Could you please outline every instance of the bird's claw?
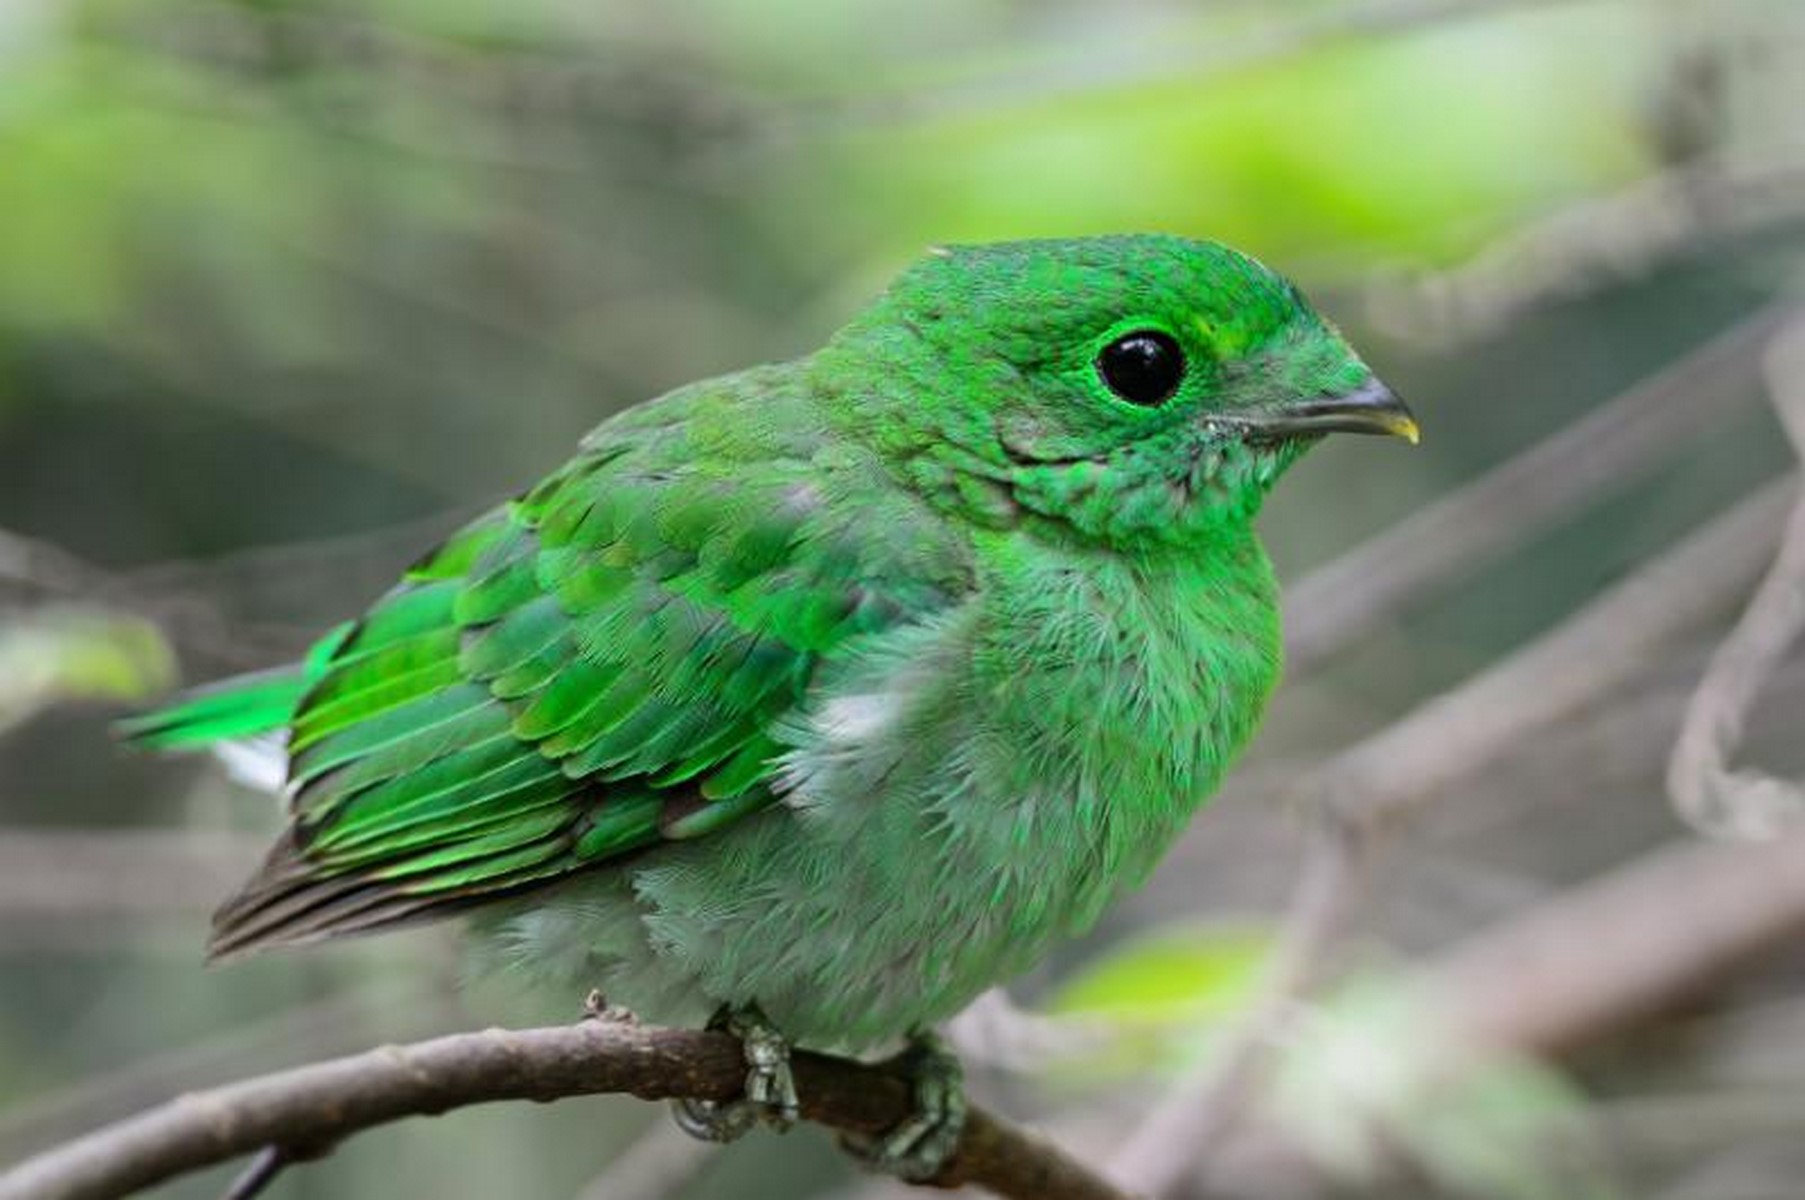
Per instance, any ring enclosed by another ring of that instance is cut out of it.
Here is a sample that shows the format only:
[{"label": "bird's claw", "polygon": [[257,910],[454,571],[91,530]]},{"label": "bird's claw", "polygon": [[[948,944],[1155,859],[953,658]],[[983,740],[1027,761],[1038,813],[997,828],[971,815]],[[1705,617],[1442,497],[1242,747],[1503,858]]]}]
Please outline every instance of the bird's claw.
[{"label": "bird's claw", "polygon": [[674,1118],[681,1129],[699,1139],[717,1142],[735,1141],[760,1122],[780,1132],[788,1131],[800,1117],[799,1101],[790,1064],[788,1042],[754,1006],[726,1011],[712,1022],[710,1027],[724,1029],[740,1039],[747,1070],[743,1099],[722,1102],[684,1098],[673,1102]]},{"label": "bird's claw", "polygon": [[870,1169],[911,1182],[928,1182],[937,1177],[956,1149],[963,1133],[967,1112],[960,1061],[935,1034],[928,1032],[915,1034],[908,1048],[892,1063],[911,1081],[915,1111],[882,1135],[840,1134],[841,1145]]},{"label": "bird's claw", "polygon": [[787,1129],[799,1119],[799,1101],[789,1060],[789,1046],[784,1037],[755,1015],[749,1020],[743,1014],[730,1021],[728,1029],[741,1039],[748,1071],[745,1093],[746,1102],[757,1107],[766,1123],[780,1129]]}]

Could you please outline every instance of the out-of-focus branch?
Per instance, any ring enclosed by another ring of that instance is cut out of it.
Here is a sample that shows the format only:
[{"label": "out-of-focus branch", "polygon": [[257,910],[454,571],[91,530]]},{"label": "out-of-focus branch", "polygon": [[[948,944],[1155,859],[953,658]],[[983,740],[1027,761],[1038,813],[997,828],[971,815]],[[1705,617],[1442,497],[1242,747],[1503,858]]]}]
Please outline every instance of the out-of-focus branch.
[{"label": "out-of-focus branch", "polygon": [[[348,1054],[384,1037],[423,1037],[468,1024],[455,992],[432,980],[427,963],[419,963],[423,980],[418,986],[394,987],[375,986],[334,992],[325,998],[277,1009],[252,1022],[220,1028],[198,1042],[168,1047],[140,1059],[119,1062],[63,1086],[38,1089],[0,1108],[0,1162],[8,1162],[179,1093],[288,1062]],[[197,964],[202,956],[197,940],[190,959]]]},{"label": "out-of-focus branch", "polygon": [[99,605],[129,611],[157,622],[177,642],[199,649],[215,660],[232,665],[263,665],[281,653],[292,653],[302,641],[291,632],[273,631],[248,623],[236,623],[229,631],[215,604],[198,596],[133,584],[129,575],[92,564],[47,542],[0,529],[0,606],[30,609],[49,603],[74,601],[89,607]]},{"label": "out-of-focus branch", "polygon": [[1668,1010],[1767,951],[1805,936],[1805,835],[1793,834],[1757,844],[1685,844],[1656,854],[1565,893],[1462,945],[1425,974],[1432,1004],[1463,1044],[1518,1053],[1563,1054]]},{"label": "out-of-focus branch", "polygon": [[[1714,835],[1766,838],[1805,819],[1805,793],[1796,785],[1764,773],[1732,770],[1728,762],[1741,742],[1748,712],[1805,626],[1805,489],[1800,488],[1778,554],[1738,623],[1716,651],[1690,702],[1682,729],[1669,761],[1668,789],[1678,811],[1695,827]],[[1769,348],[1766,363],[1771,397],[1798,455],[1805,461],[1805,322],[1797,322]]]},{"label": "out-of-focus branch", "polygon": [[1335,937],[1350,913],[1346,898],[1357,886],[1351,875],[1361,867],[1348,830],[1332,825],[1319,825],[1285,927],[1258,996],[1240,1022],[1226,1035],[1222,1050],[1172,1087],[1113,1155],[1108,1168],[1112,1178],[1133,1192],[1158,1196],[1168,1192],[1230,1132],[1240,1099],[1257,1088],[1261,1071],[1269,1064],[1265,1050],[1277,1038],[1299,998],[1314,985]]},{"label": "out-of-focus branch", "polygon": [[[1333,918],[1355,904],[1360,850],[1367,839],[1550,724],[1597,700],[1645,667],[1653,650],[1719,611],[1757,574],[1770,554],[1795,480],[1789,477],[1763,489],[1496,666],[1424,704],[1389,727],[1325,762],[1301,789],[1321,805],[1317,815],[1335,832],[1307,866],[1265,997],[1219,1055],[1179,1082],[1155,1111],[1161,1150],[1144,1159],[1119,1158],[1118,1177],[1157,1195],[1169,1191],[1230,1126],[1259,1078],[1269,1035],[1315,971],[1328,944]],[[1153,1146],[1152,1134],[1137,1133],[1130,1144]]]},{"label": "out-of-focus branch", "polygon": [[67,594],[84,592],[106,577],[105,572],[51,544],[0,529],[0,583],[37,593]]},{"label": "out-of-focus branch", "polygon": [[1372,289],[1367,296],[1367,314],[1374,325],[1396,336],[1446,346],[1497,328],[1535,305],[1587,292],[1648,271],[1661,262],[1715,241],[1805,219],[1805,160],[1737,162],[1708,159],[1654,176],[1616,194],[1581,202],[1496,241],[1464,264],[1443,272]]},{"label": "out-of-focus branch", "polygon": [[[471,1104],[513,1099],[548,1100],[580,1095],[627,1093],[646,1099],[688,1097],[726,1102],[741,1094],[746,1071],[739,1042],[724,1033],[653,1028],[593,1019],[573,1026],[511,1031],[495,1029],[379,1049],[188,1095],[44,1153],[0,1174],[0,1200],[105,1200],[196,1169],[273,1146],[293,1157],[316,1156],[355,1132],[409,1116],[436,1114]],[[948,1187],[968,1183],[1020,1200],[1123,1200],[1122,1194],[1051,1145],[976,1107],[970,1111],[958,1150],[933,1184]],[[910,1084],[883,1068],[802,1052],[793,1061],[804,1118],[866,1135],[884,1132],[909,1115],[913,1106]]]},{"label": "out-of-focus branch", "polygon": [[[507,53],[468,49],[452,40],[413,35],[356,18],[281,10],[269,12],[216,3],[185,3],[155,22],[115,18],[99,28],[125,40],[161,46],[184,58],[252,71],[273,60],[297,58],[428,88],[479,117],[520,114],[555,120],[591,119],[598,108],[611,121],[655,106],[661,119],[698,141],[737,139],[762,144],[764,137],[932,118],[944,113],[1044,101],[1057,96],[1203,76],[1285,60],[1338,42],[1400,35],[1503,11],[1555,6],[1572,0],[1368,0],[1307,11],[1246,29],[1174,19],[1158,38],[1137,24],[1132,40],[1115,46],[1084,40],[1081,55],[1071,54],[1069,37],[1052,46],[1031,46],[1010,65],[986,54],[982,77],[960,87],[937,75],[936,87],[888,92],[869,86],[842,97],[811,96],[799,105],[731,89],[718,78],[638,72],[607,59],[510,48]],[[503,128],[514,137],[486,136],[479,141],[480,159],[511,168],[569,172],[584,165],[559,143],[522,155],[516,123]],[[404,144],[419,152],[472,154],[469,131],[458,142],[409,136]],[[347,133],[369,136],[368,120]],[[900,78],[915,79],[918,71],[901,70]],[[407,132],[388,126],[391,137]]]},{"label": "out-of-focus branch", "polygon": [[[1406,1047],[1387,1042],[1384,1054],[1409,1054],[1408,1080],[1393,1084],[1422,1088],[1428,1100],[1467,1069],[1522,1056],[1566,1056],[1620,1034],[1719,988],[1736,970],[1805,936],[1805,834],[1792,834],[1769,843],[1687,843],[1660,850],[1589,883],[1566,891],[1464,941],[1399,982],[1417,1022],[1415,1039]],[[1211,1159],[1207,1182],[1194,1169],[1187,1195],[1271,1194],[1273,1179],[1308,1180],[1321,1173],[1298,1133],[1268,1118],[1253,1122]],[[1347,1113],[1349,1119],[1383,1119],[1382,1112]]]},{"label": "out-of-focus branch", "polygon": [[840,119],[843,123],[864,125],[886,121],[918,120],[958,112],[1047,101],[1059,97],[1174,81],[1193,83],[1214,74],[1280,62],[1342,42],[1404,36],[1452,22],[1480,18],[1496,12],[1555,6],[1570,0],[1371,0],[1292,11],[1285,18],[1242,30],[1211,25],[1200,29],[1194,21],[1175,21],[1157,37],[1148,30],[1127,47],[1086,39],[1079,54],[1042,52],[1015,70],[987,69],[982,80],[962,88],[941,85],[931,93],[917,92],[875,100],[857,96]]},{"label": "out-of-focus branch", "polygon": [[266,607],[266,601],[294,605],[299,581],[330,579],[337,595],[373,593],[388,585],[398,567],[475,511],[462,508],[348,534],[247,548],[208,559],[177,559],[128,568],[112,568],[90,562],[47,541],[0,529],[0,604],[17,603],[27,608],[49,602],[77,602],[129,611],[157,622],[172,641],[222,669],[259,667],[297,653],[318,631],[317,623],[302,627],[277,621],[245,620],[226,615],[231,606]]},{"label": "out-of-focus branch", "polygon": [[608,1166],[582,1189],[577,1200],[666,1200],[675,1195],[711,1161],[718,1147],[685,1135],[672,1121],[656,1120],[616,1154]]},{"label": "out-of-focus branch", "polygon": [[1757,373],[1760,349],[1800,311],[1795,302],[1775,302],[1548,438],[1471,483],[1422,508],[1287,588],[1287,663],[1292,677],[1308,673],[1342,648],[1407,610],[1413,602],[1518,546],[1565,515],[1619,487],[1724,418],[1727,405],[1742,397]]},{"label": "out-of-focus branch", "polygon": [[1769,561],[1798,479],[1796,474],[1771,483],[1589,603],[1586,607],[1491,669],[1425,703],[1384,730],[1323,764],[1312,790],[1326,797],[1337,818],[1366,831],[1394,822],[1547,725],[1591,704],[1649,665],[1652,653],[1671,639],[1721,613]]}]

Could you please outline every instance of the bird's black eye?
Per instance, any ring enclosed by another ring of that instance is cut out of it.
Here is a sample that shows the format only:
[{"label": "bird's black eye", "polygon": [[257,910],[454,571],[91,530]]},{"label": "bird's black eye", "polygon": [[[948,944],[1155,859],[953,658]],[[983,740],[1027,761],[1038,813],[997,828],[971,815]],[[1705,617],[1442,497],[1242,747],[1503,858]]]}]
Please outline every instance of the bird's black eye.
[{"label": "bird's black eye", "polygon": [[1186,365],[1182,349],[1172,336],[1159,330],[1142,330],[1126,334],[1107,345],[1098,357],[1097,368],[1105,384],[1120,398],[1136,405],[1156,406],[1168,400],[1177,390],[1184,376]]}]

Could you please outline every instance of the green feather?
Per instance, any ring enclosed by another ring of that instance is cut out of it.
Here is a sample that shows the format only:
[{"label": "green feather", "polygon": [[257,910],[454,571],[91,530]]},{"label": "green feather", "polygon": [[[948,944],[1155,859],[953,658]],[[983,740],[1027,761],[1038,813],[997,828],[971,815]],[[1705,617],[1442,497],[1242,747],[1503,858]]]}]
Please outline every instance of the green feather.
[{"label": "green feather", "polygon": [[241,676],[185,693],[173,706],[115,723],[116,733],[128,740],[152,749],[184,749],[274,732],[287,727],[306,691],[353,632],[355,623],[347,622],[333,628],[314,644],[303,664]]}]

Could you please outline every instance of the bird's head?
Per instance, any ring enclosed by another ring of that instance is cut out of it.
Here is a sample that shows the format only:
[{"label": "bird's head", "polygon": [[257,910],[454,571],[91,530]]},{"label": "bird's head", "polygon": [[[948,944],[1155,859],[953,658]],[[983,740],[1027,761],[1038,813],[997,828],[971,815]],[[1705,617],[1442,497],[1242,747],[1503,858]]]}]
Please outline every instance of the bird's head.
[{"label": "bird's head", "polygon": [[929,253],[817,355],[813,374],[836,412],[932,499],[990,525],[1036,518],[1066,526],[1081,537],[1118,543],[1190,541],[1252,517],[1271,483],[1303,450],[1329,432],[1364,432],[1417,438],[1413,417],[1291,283],[1252,259],[1221,245],[1160,234],[961,246]]}]

